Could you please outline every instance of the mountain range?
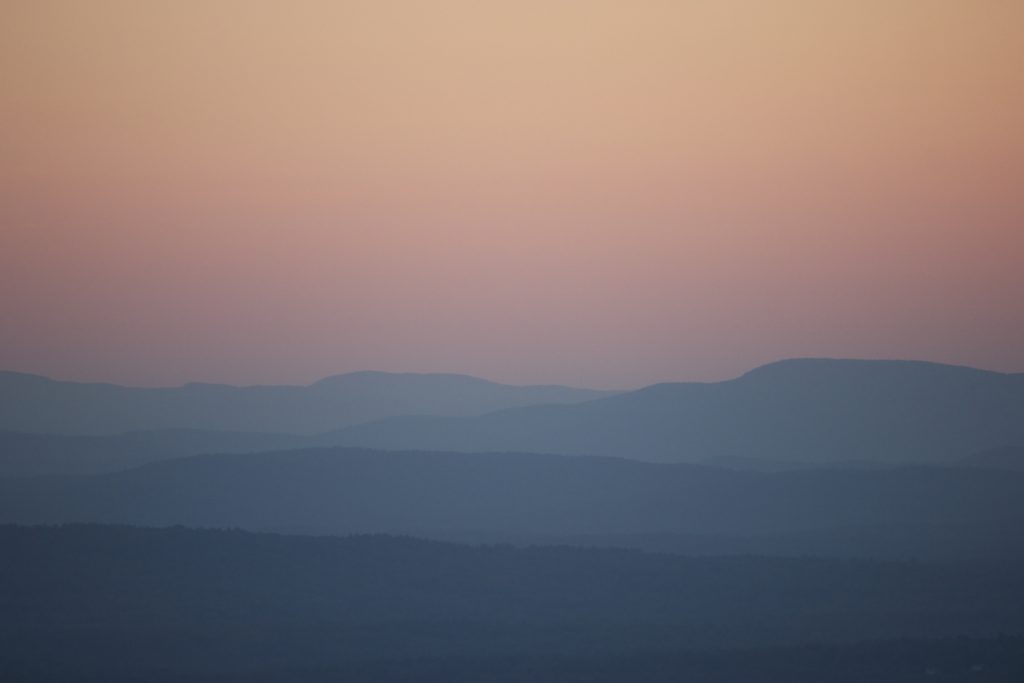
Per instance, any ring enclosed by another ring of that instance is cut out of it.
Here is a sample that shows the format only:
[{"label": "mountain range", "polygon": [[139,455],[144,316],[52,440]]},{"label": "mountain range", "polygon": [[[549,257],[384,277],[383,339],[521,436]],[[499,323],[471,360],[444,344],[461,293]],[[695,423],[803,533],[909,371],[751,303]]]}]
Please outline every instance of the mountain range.
[{"label": "mountain range", "polygon": [[[0,566],[0,667],[6,680],[87,681],[275,680],[376,681],[380,676],[352,674],[366,666],[411,666],[416,681],[452,681],[423,661],[427,658],[463,658],[462,667],[489,673],[456,680],[519,681],[822,681],[919,681],[937,661],[952,669],[955,661],[885,658],[852,678],[831,676],[837,662],[821,662],[807,673],[807,658],[784,675],[765,677],[749,664],[721,672],[722,660],[703,665],[700,678],[656,672],[629,664],[610,677],[555,675],[546,669],[501,674],[509,658],[542,654],[593,658],[631,655],[638,661],[701,650],[889,639],[961,637],[946,647],[963,648],[963,638],[1024,633],[1024,584],[1019,573],[917,564],[805,558],[692,558],[603,549],[478,547],[383,536],[313,538],[176,528],[159,530],[74,525],[61,528],[0,528],[0,544],[7,552]],[[966,650],[959,655],[976,657],[956,667],[969,675],[972,665],[996,666],[998,660]],[[988,676],[937,680],[992,681]]]},{"label": "mountain range", "polygon": [[1005,374],[925,362],[800,359],[765,365],[733,380],[713,383],[668,383],[574,405],[522,407],[473,417],[397,417],[353,426],[326,437],[332,444],[389,449],[423,449],[472,452],[509,451],[604,455],[663,462],[699,462],[711,459],[749,459],[801,463],[881,462],[886,463],[948,463],[984,450],[1024,444],[1024,374]]},{"label": "mountain range", "polygon": [[985,469],[916,467],[865,470],[823,469],[764,473],[680,464],[655,464],[607,457],[419,452],[383,452],[354,449],[313,449],[277,452],[197,456],[156,463],[121,472],[84,477],[63,476],[0,479],[0,522],[26,524],[80,522],[226,528],[309,534],[391,533],[460,540],[592,544],[693,552],[820,554],[913,558],[982,557],[1016,562],[1024,559],[1018,531],[1024,523],[1024,474]]},{"label": "mountain range", "polygon": [[[314,447],[345,446],[392,450],[433,450],[455,452],[521,452],[602,455],[658,462],[704,463],[737,469],[783,470],[822,466],[860,468],[914,464],[972,464],[1018,469],[1020,459],[1010,455],[1024,443],[1024,376],[919,362],[804,359],[766,365],[731,381],[712,383],[667,383],[618,394],[560,387],[513,387],[462,376],[356,373],[306,387],[221,387],[193,384],[177,389],[143,389],[57,382],[32,376],[0,374],[0,476],[105,473],[159,460],[208,453],[252,452]],[[348,427],[306,434],[315,427],[340,424]]]},{"label": "mountain range", "polygon": [[315,434],[367,421],[400,415],[469,415],[526,405],[583,401],[615,393],[558,386],[517,386],[500,384],[467,375],[360,372],[329,377],[307,386],[237,386],[197,383],[171,388],[139,388],[107,384],[58,381],[36,375],[5,372],[0,373],[0,430],[77,435],[108,435],[131,431],[176,429]]},{"label": "mountain range", "polygon": [[0,372],[0,680],[93,683],[120,681],[271,682],[599,681],[801,683],[1014,682],[1024,674],[1024,541],[1024,376],[918,362],[803,359],[770,364],[723,383],[664,383],[620,394],[554,386],[512,387],[464,376],[355,373],[300,387],[235,387],[204,384],[154,390],[59,381]]}]

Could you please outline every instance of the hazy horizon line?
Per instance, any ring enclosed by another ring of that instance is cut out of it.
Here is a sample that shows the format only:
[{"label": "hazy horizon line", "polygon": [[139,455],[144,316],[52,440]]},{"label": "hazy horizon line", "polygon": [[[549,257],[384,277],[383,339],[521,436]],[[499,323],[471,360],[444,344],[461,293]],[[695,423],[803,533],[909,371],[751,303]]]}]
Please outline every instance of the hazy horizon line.
[{"label": "hazy horizon line", "polygon": [[757,364],[743,371],[719,378],[707,380],[681,379],[667,379],[626,387],[602,387],[554,382],[522,382],[504,381],[473,373],[449,371],[395,370],[367,369],[327,374],[307,382],[256,382],[243,384],[200,380],[191,380],[176,384],[129,384],[112,381],[83,379],[66,379],[43,373],[0,368],[0,375],[17,375],[66,384],[101,385],[132,389],[181,389],[198,386],[221,387],[240,389],[267,387],[283,387],[308,388],[333,379],[366,375],[438,377],[462,378],[511,387],[558,387],[598,392],[619,393],[634,391],[661,384],[714,384],[738,379],[761,368],[789,362],[806,361],[860,362],[869,363],[911,363],[960,368],[1001,375],[1020,375],[1023,371],[1004,371],[969,364],[928,360],[918,358],[834,356],[789,356]]}]

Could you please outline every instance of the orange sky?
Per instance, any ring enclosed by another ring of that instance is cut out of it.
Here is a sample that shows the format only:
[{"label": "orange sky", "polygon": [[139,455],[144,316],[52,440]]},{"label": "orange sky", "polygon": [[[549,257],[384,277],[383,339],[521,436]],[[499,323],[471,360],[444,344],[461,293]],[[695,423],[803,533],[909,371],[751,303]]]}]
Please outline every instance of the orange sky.
[{"label": "orange sky", "polygon": [[305,382],[330,373],[361,369],[468,372],[500,380],[628,387],[661,380],[723,378],[779,357],[811,355],[918,358],[1024,372],[1024,3],[1014,0],[627,0],[75,1],[34,0],[0,5],[0,368],[133,384]]}]

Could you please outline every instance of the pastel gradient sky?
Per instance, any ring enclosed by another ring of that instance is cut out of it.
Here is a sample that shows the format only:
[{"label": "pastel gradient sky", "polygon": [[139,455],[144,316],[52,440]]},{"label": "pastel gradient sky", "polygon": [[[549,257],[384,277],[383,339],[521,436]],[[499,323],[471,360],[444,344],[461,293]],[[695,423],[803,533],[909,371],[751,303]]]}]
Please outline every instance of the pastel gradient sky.
[{"label": "pastel gradient sky", "polygon": [[0,6],[0,368],[74,379],[138,384],[307,382],[328,374],[363,369],[466,372],[504,381],[630,387],[663,380],[724,378],[783,356],[916,358],[1024,372],[1024,3],[1017,0],[359,0],[264,2],[257,0],[14,0]]}]

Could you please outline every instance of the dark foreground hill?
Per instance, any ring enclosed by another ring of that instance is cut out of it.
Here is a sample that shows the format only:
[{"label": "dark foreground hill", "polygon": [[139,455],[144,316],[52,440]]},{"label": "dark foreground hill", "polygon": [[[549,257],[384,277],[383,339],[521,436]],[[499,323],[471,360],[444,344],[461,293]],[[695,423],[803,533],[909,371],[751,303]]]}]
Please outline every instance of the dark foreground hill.
[{"label": "dark foreground hill", "polygon": [[1024,583],[1020,575],[914,564],[753,557],[697,559],[623,551],[553,548],[471,547],[382,536],[340,539],[289,537],[238,532],[74,526],[61,528],[0,527],[0,675],[6,680],[509,680],[680,680],[809,681],[917,681],[938,673],[962,676],[940,680],[1004,680],[1021,669],[1020,640],[873,643],[859,646],[702,655],[698,651],[906,638],[991,637],[1024,632]]},{"label": "dark foreground hill", "polygon": [[687,465],[667,465],[601,457],[372,451],[353,449],[315,449],[267,453],[203,456],[166,461],[123,472],[86,477],[42,477],[0,480],[0,522],[35,524],[77,522],[213,527],[315,534],[394,533],[463,540],[615,545],[692,553],[822,554],[904,558],[1024,560],[1024,546],[1019,531],[1024,520],[1024,475],[985,469],[959,468],[915,468],[806,470],[766,473]]},{"label": "dark foreground hill", "polygon": [[139,388],[106,384],[65,382],[34,375],[0,371],[0,430],[45,433],[97,435],[143,430],[180,429],[310,434],[332,430],[366,421],[401,415],[473,415],[525,405],[585,401],[613,393],[557,386],[508,386],[465,375],[363,372],[332,376],[308,386],[254,386],[242,387],[212,384],[191,384],[170,388]]},{"label": "dark foreground hill", "polygon": [[604,399],[574,405],[530,407],[465,418],[400,417],[352,427],[332,436],[333,443],[373,448],[460,451],[514,451],[604,455],[668,462],[699,462],[711,459],[823,463],[865,462],[908,463],[947,463],[986,449],[1024,444],[1024,376],[919,362],[809,359],[771,363],[729,382],[662,384]]}]

